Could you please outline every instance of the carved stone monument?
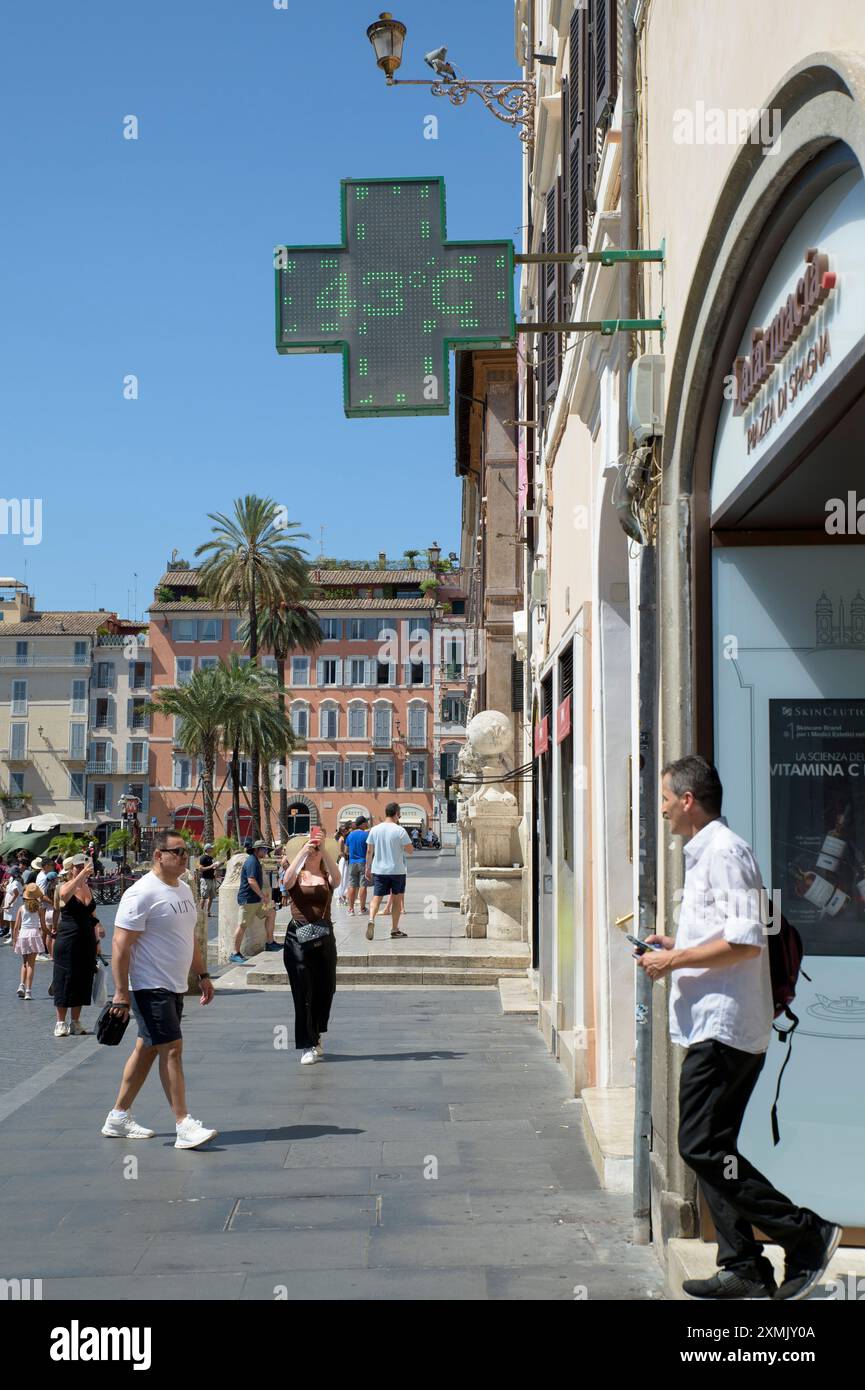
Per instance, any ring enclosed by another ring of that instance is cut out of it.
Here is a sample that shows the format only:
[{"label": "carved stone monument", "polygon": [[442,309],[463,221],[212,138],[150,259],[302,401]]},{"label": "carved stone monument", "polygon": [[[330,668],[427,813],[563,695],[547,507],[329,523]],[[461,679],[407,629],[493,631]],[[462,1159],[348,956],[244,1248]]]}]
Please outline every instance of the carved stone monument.
[{"label": "carved stone monument", "polygon": [[504,755],[514,747],[511,719],[500,711],[486,710],[473,717],[467,727],[467,753],[459,760],[467,775],[478,775],[484,779],[460,806],[458,817],[462,834],[463,909],[467,916],[466,936],[523,941],[526,935],[522,921],[522,886],[524,857],[518,834],[520,814],[516,797],[508,788],[506,775],[509,771]]}]

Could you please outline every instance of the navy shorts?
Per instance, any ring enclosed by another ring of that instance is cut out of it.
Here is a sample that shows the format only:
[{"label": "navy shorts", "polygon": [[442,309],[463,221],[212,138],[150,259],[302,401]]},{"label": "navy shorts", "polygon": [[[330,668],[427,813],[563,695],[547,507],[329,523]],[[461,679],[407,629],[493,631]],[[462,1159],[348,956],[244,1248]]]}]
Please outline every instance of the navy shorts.
[{"label": "navy shorts", "polygon": [[386,874],[382,875],[373,873],[374,896],[384,897],[391,893],[395,895],[404,895],[407,875]]},{"label": "navy shorts", "polygon": [[139,1035],[145,1046],[158,1046],[182,1039],[181,1022],[185,996],[164,989],[130,991],[131,1008],[139,1027]]}]

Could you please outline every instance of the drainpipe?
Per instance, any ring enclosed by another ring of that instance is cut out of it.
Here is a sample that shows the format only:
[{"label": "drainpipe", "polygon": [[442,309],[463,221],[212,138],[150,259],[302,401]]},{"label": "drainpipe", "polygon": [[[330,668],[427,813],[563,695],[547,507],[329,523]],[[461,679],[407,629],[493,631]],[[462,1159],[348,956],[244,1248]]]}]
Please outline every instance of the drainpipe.
[{"label": "drainpipe", "polygon": [[[652,545],[642,546],[639,568],[639,653],[638,694],[639,742],[638,935],[643,938],[654,930],[655,906],[655,860],[656,846],[655,799],[654,712],[656,673],[655,647],[656,643],[655,549]],[[635,1244],[648,1244],[651,1239],[651,1188],[650,1184],[652,1015],[651,984],[643,971],[637,969],[635,995],[635,1034],[636,1040],[633,1204]],[[627,0],[622,9],[622,103],[620,247],[635,250],[637,243],[636,208],[636,41],[633,0]],[[618,437],[619,463],[627,457],[631,449],[628,419],[628,379],[634,348],[633,335],[620,335]],[[619,267],[619,317],[625,319],[637,317],[636,265],[625,261]]]},{"label": "drainpipe", "polygon": [[[638,713],[639,747],[638,815],[638,936],[643,939],[655,931],[656,901],[657,811],[657,781],[655,748],[656,712],[656,550],[654,545],[644,545],[640,551],[638,612],[639,640]],[[633,1191],[634,1244],[649,1244],[651,1240],[651,1172],[650,1167],[652,1080],[652,984],[644,971],[636,968],[635,1009],[635,1029],[636,1045]]]}]

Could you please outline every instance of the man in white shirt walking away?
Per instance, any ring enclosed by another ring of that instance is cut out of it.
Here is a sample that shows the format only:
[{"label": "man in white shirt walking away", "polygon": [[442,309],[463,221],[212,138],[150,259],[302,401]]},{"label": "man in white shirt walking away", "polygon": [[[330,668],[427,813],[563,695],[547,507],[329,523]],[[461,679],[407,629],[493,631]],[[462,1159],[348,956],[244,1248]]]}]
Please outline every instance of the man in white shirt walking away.
[{"label": "man in white shirt walking away", "polygon": [[[744,1113],[761,1071],[772,1030],[773,1007],[760,871],[752,851],[721,817],[722,787],[716,769],[700,756],[688,756],[668,765],[662,773],[662,813],[674,835],[684,836],[685,882],[676,937],[651,935],[645,939],[664,948],[645,951],[637,960],[653,982],[674,971],[669,997],[670,1039],[687,1049],[681,1072],[679,1103],[679,1152],[698,1178],[717,1231],[719,1272],[709,1279],[684,1281],[683,1289],[690,1297],[706,1299],[801,1300],[819,1283],[841,1238],[841,1228],[783,1196],[738,1150],[737,1141]],[[785,1249],[785,1279],[779,1288],[754,1226]]]},{"label": "man in white shirt walking away", "polygon": [[399,825],[400,806],[393,801],[385,806],[385,820],[369,832],[366,849],[366,876],[373,879],[373,895],[366,935],[369,941],[373,940],[375,919],[383,898],[391,895],[391,938],[404,938],[408,935],[398,928],[403,908],[406,879],[405,854],[412,854],[414,849],[408,832]]},{"label": "man in white shirt walking away", "polygon": [[182,1060],[181,1016],[191,966],[201,982],[201,1005],[208,1005],[214,997],[213,984],[195,939],[196,905],[192,889],[180,879],[187,865],[188,850],[181,836],[170,831],[156,835],[152,869],[124,893],[116,915],[112,954],[112,969],[116,986],[112,1006],[120,1015],[131,1007],[139,1026],[139,1038],[125,1067],[117,1099],[102,1128],[103,1136],[133,1139],[151,1138],[155,1132],[135,1123],[130,1110],[157,1057],[160,1080],[176,1119],[176,1148],[197,1148],[217,1135],[188,1114]]}]

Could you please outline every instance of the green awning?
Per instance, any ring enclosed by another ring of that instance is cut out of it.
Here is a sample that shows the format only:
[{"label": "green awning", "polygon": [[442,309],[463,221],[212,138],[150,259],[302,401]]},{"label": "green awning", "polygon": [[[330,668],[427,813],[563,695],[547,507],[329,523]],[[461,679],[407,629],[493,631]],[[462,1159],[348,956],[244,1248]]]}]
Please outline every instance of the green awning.
[{"label": "green awning", "polygon": [[27,850],[33,856],[41,855],[55,837],[55,832],[24,832],[10,833],[0,841],[0,853],[4,858],[8,855],[22,849]]}]

